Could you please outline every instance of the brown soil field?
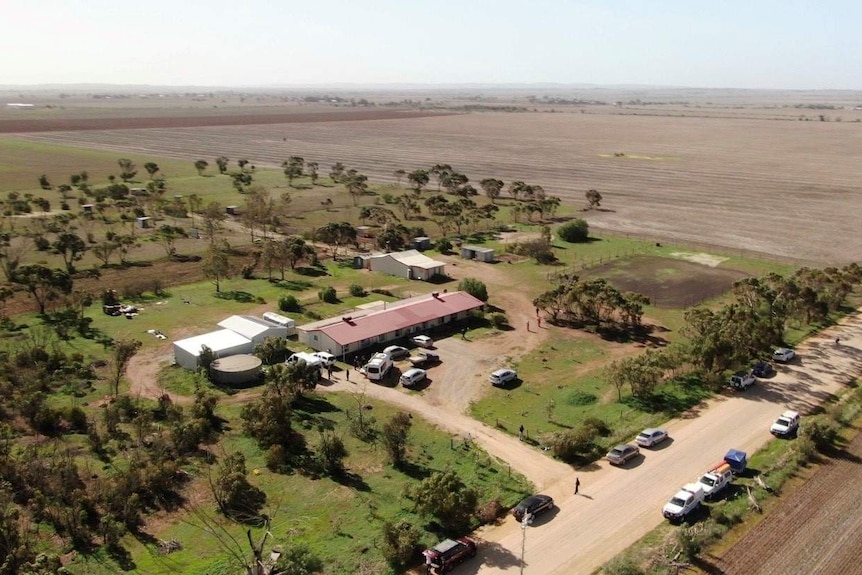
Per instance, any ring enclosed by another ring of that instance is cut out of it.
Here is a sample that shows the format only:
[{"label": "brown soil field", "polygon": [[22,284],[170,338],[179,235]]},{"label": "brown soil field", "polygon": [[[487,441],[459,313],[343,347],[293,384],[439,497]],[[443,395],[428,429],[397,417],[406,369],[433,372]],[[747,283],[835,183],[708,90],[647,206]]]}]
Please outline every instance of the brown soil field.
[{"label": "brown soil field", "polygon": [[862,479],[862,434],[858,434],[844,452],[828,460],[805,485],[792,493],[755,528],[717,560],[712,560],[712,569],[708,572],[726,575],[844,575],[860,572],[862,556],[862,500],[854,488]]},{"label": "brown soil field", "polygon": [[62,118],[16,119],[0,119],[0,133],[75,131],[127,129],[196,127],[280,124],[399,119],[442,115],[442,113],[413,111],[389,110],[340,110],[342,111],[275,113],[264,112],[227,115],[204,115],[200,114],[180,116],[166,115],[157,115],[138,117]]},{"label": "brown soil field", "polygon": [[289,155],[300,155],[325,167],[339,161],[368,175],[374,184],[394,182],[393,171],[449,163],[476,183],[487,176],[538,184],[570,205],[583,206],[585,190],[596,188],[604,195],[603,210],[581,213],[593,229],[732,250],[756,252],[813,264],[841,264],[857,260],[862,250],[862,236],[858,223],[862,214],[862,166],[857,152],[862,144],[862,122],[808,122],[774,119],[628,115],[583,109],[583,113],[483,113],[381,120],[307,122],[199,127],[96,130],[20,134],[10,137],[141,155],[194,159],[222,155],[252,158],[258,166],[279,166]]}]

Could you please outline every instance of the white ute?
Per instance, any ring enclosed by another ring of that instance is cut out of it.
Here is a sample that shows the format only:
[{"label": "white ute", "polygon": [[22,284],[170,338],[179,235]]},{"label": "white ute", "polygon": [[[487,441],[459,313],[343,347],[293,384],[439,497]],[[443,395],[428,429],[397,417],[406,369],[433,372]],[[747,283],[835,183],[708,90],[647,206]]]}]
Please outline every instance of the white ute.
[{"label": "white ute", "polygon": [[787,410],[771,425],[770,432],[777,437],[788,437],[793,435],[798,429],[800,419],[800,415],[797,411]]},{"label": "white ute", "polygon": [[698,508],[703,501],[704,495],[702,485],[691,483],[686,485],[671,498],[662,510],[663,516],[672,522],[681,522],[689,514]]},{"label": "white ute", "polygon": [[733,478],[733,474],[729,464],[725,462],[716,465],[708,471],[700,478],[698,483],[702,487],[704,494],[704,499],[709,500],[715,497],[726,487],[730,484]]}]

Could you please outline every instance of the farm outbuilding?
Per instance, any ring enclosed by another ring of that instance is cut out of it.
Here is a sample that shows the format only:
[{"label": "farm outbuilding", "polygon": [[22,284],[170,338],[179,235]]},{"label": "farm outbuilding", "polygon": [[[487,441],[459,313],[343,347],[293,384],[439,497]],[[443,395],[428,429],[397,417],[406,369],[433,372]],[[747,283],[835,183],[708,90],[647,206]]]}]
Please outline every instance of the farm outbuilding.
[{"label": "farm outbuilding", "polygon": [[426,236],[420,236],[414,238],[412,242],[415,250],[422,251],[430,249],[431,245],[431,238]]},{"label": "farm outbuilding", "polygon": [[137,228],[144,229],[150,228],[152,224],[151,217],[146,216],[142,216],[137,218],[136,223]]},{"label": "farm outbuilding", "polygon": [[229,317],[218,323],[219,327],[231,330],[251,340],[256,345],[261,343],[268,337],[287,338],[287,327],[273,322],[268,321],[265,319],[247,315],[235,315]]},{"label": "farm outbuilding", "polygon": [[381,306],[365,309],[357,309],[349,314],[303,325],[297,328],[299,341],[318,351],[327,351],[337,356],[343,356],[412,335],[427,332],[441,326],[468,318],[473,310],[481,308],[484,303],[466,292],[457,291],[448,293],[436,292],[394,302],[381,302]]},{"label": "farm outbuilding", "polygon": [[384,273],[395,276],[426,281],[437,275],[445,275],[445,263],[431,259],[415,250],[405,250],[407,251],[368,256],[366,260],[368,267],[371,271]]},{"label": "farm outbuilding", "polygon": [[489,263],[495,261],[495,253],[494,249],[480,246],[470,245],[463,245],[460,249],[461,257],[465,259],[473,259]]},{"label": "farm outbuilding", "polygon": [[254,346],[252,340],[229,329],[222,329],[174,342],[174,355],[176,364],[191,370],[198,369],[199,359],[203,346],[211,349],[218,358],[239,354],[249,354],[253,352]]},{"label": "farm outbuilding", "polygon": [[291,318],[272,312],[266,312],[262,314],[263,319],[272,323],[285,327],[287,336],[289,337],[295,335],[296,331],[296,322]]}]

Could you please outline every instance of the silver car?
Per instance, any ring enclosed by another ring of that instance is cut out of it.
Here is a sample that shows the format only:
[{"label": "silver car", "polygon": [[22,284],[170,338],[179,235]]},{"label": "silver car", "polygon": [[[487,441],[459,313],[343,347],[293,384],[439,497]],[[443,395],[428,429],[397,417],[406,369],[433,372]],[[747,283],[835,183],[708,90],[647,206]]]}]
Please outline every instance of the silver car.
[{"label": "silver car", "polygon": [[648,428],[639,433],[635,440],[638,446],[643,447],[651,447],[662,442],[668,438],[668,434],[666,430],[658,428]]},{"label": "silver car", "polygon": [[629,444],[619,444],[606,454],[606,458],[612,465],[622,465],[638,455],[640,450],[637,446]]},{"label": "silver car", "polygon": [[508,369],[499,369],[492,373],[489,377],[489,381],[495,386],[502,386],[508,382],[509,382],[517,378],[517,374],[514,370]]}]

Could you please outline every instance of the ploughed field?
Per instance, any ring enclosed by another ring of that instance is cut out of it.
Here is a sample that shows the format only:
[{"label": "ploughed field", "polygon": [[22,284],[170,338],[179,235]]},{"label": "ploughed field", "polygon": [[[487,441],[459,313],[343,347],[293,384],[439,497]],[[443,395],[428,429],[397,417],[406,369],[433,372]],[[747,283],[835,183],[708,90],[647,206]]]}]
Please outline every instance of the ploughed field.
[{"label": "ploughed field", "polygon": [[787,496],[779,506],[754,529],[731,548],[716,563],[720,573],[727,575],[811,575],[846,575],[859,572],[862,559],[862,501],[855,487],[862,481],[862,468],[859,463],[862,452],[862,434],[858,434],[844,453],[827,461],[804,486]]},{"label": "ploughed field", "polygon": [[[599,108],[587,108],[584,113],[480,113],[423,117],[377,119],[373,114],[316,122],[268,123],[266,116],[243,116],[239,125],[72,131],[20,134],[13,137],[114,151],[136,158],[167,156],[185,159],[246,158],[258,166],[279,166],[291,154],[320,163],[322,173],[337,161],[368,175],[373,182],[394,182],[393,170],[424,168],[443,162],[468,175],[475,186],[485,176],[537,184],[575,206],[585,205],[584,192],[594,187],[604,195],[602,210],[584,213],[592,228],[762,253],[818,264],[844,263],[857,260],[862,250],[862,162],[858,162],[858,150],[862,148],[862,123],[634,115],[605,113]],[[433,178],[426,193],[437,190]]]}]

